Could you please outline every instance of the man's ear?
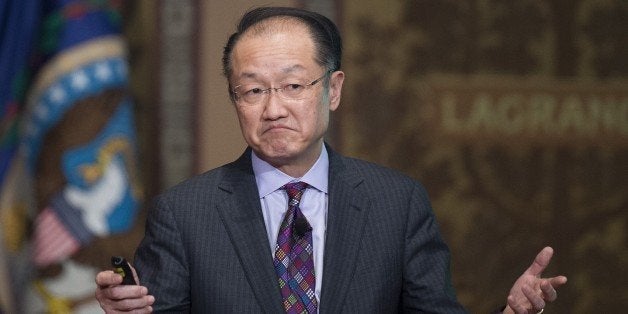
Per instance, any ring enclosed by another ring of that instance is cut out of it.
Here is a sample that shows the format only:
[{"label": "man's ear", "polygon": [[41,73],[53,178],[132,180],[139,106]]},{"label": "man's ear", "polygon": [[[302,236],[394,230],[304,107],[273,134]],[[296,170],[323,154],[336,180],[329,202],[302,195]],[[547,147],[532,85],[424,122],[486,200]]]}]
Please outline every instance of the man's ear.
[{"label": "man's ear", "polygon": [[342,88],[344,80],[344,72],[340,71],[336,71],[331,74],[330,80],[329,97],[330,101],[329,108],[331,112],[337,109],[340,103]]}]

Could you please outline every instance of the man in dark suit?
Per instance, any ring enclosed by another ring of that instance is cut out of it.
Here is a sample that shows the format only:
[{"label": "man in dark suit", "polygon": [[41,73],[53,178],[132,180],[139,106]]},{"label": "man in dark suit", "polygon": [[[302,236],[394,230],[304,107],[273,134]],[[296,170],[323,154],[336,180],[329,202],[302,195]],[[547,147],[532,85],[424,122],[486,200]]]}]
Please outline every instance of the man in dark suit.
[{"label": "man in dark suit", "polygon": [[[148,217],[145,237],[137,250],[134,264],[142,286],[120,286],[121,277],[107,270],[98,274],[96,296],[105,311],[224,313],[382,313],[405,312],[430,313],[465,313],[454,294],[449,276],[449,251],[441,237],[424,188],[416,181],[398,172],[367,162],[342,156],[323,143],[331,112],[339,106],[344,74],[340,69],[341,41],[335,25],[325,17],[311,12],[289,8],[258,8],[247,13],[225,47],[223,65],[243,135],[249,147],[238,160],[183,182],[158,197]],[[552,252],[548,247],[540,253],[531,267],[513,285],[504,312],[535,313],[557,297],[555,288],[566,282],[566,277],[540,278],[541,272],[549,262]]]}]

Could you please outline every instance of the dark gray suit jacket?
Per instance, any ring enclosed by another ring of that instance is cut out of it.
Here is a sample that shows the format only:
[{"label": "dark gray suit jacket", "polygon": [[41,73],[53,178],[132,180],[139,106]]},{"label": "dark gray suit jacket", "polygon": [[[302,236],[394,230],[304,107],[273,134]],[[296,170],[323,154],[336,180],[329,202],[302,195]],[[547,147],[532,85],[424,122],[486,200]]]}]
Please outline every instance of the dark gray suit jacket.
[{"label": "dark gray suit jacket", "polygon": [[[395,171],[370,163],[341,156],[328,148],[330,161],[327,229],[324,260],[324,273],[319,307],[320,313],[388,313],[405,312],[428,313],[465,313],[457,301],[450,283],[448,248],[442,240],[424,188],[416,181]],[[156,297],[155,310],[167,312],[220,313],[282,313],[281,296],[269,246],[250,157],[250,148],[245,153],[236,161],[185,181],[158,197],[148,216],[145,237],[138,248],[134,261],[143,285]]]}]

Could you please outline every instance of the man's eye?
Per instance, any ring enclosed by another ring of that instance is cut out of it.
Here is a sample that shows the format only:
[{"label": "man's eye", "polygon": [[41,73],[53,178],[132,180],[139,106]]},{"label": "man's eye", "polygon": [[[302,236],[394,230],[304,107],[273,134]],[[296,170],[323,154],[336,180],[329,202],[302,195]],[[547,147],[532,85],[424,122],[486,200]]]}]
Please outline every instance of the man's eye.
[{"label": "man's eye", "polygon": [[246,89],[245,94],[250,95],[255,95],[262,94],[264,90],[262,88],[256,87],[254,88],[252,88]]},{"label": "man's eye", "polygon": [[286,84],[283,89],[284,91],[289,92],[296,92],[300,91],[304,89],[304,86],[300,84],[296,84],[296,83],[294,84]]}]

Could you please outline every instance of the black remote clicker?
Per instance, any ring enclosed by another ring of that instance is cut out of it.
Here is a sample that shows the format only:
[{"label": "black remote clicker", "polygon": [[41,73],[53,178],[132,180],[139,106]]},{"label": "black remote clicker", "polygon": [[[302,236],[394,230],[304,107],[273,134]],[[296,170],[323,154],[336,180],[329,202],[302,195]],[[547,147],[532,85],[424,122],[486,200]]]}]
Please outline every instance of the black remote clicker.
[{"label": "black remote clicker", "polygon": [[115,272],[119,274],[123,277],[122,285],[135,285],[137,284],[135,280],[131,269],[127,261],[123,257],[117,256],[112,256],[111,263],[113,267]]}]

